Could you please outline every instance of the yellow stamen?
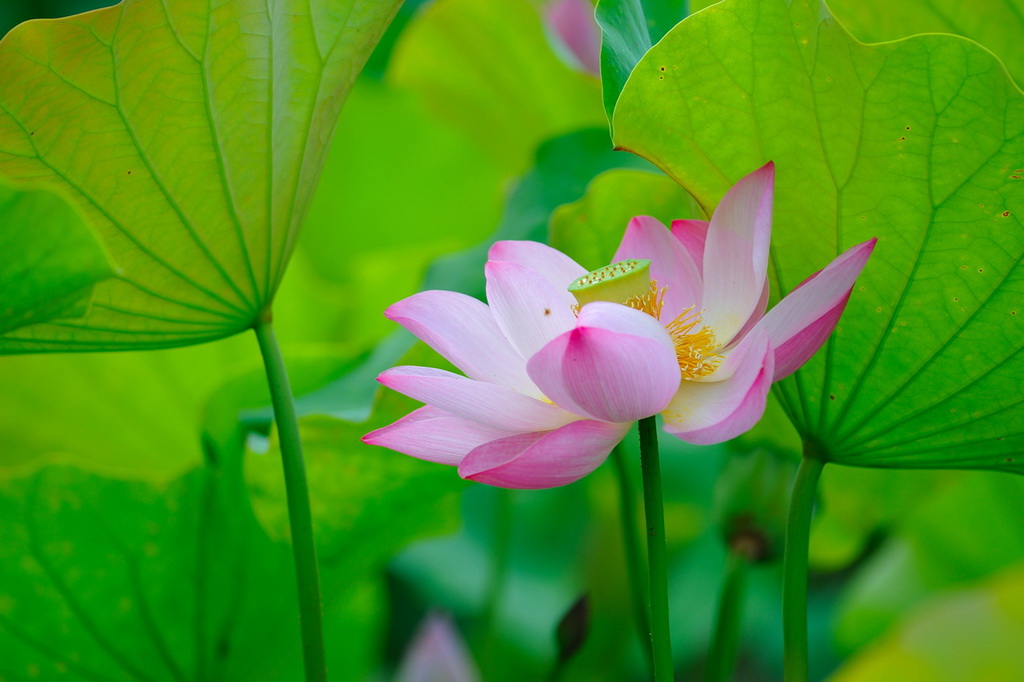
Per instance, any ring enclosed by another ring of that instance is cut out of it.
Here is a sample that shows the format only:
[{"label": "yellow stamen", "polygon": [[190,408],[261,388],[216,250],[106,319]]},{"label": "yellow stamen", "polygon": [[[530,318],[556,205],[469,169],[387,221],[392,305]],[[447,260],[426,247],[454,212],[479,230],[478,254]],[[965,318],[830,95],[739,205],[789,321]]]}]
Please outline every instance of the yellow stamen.
[{"label": "yellow stamen", "polygon": [[645,293],[634,296],[625,301],[625,305],[646,313],[659,320],[662,310],[666,288],[658,288],[656,279],[649,282],[649,290]]},{"label": "yellow stamen", "polygon": [[693,311],[695,306],[686,309],[665,327],[674,341],[679,367],[684,378],[694,379],[706,376],[716,370],[723,357],[714,352],[717,346],[713,328],[702,326],[702,314]]}]

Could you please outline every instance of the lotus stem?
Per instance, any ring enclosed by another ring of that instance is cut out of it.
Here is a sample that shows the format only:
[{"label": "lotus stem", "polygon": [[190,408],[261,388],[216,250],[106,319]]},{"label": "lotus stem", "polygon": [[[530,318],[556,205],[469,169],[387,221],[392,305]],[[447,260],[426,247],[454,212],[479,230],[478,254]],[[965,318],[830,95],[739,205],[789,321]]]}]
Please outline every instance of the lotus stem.
[{"label": "lotus stem", "polygon": [[326,682],[327,675],[323,631],[323,620],[318,568],[308,487],[295,406],[287,373],[271,322],[271,317],[268,313],[261,316],[254,328],[262,354],[274,412],[281,452],[293,553],[296,573],[303,656],[306,682]]},{"label": "lotus stem", "polygon": [[667,562],[664,515],[656,420],[653,416],[642,419],[638,422],[639,430],[644,501],[646,518],[650,601],[650,632],[651,648],[654,665],[654,679],[658,682],[670,682],[673,678],[673,662],[671,650],[668,597]]},{"label": "lotus stem", "polygon": [[819,479],[825,462],[816,456],[811,445],[805,442],[804,456],[798,469],[793,489],[787,529],[784,556],[783,601],[784,669],[784,682],[806,682],[808,675],[807,590],[809,539],[811,517]]}]

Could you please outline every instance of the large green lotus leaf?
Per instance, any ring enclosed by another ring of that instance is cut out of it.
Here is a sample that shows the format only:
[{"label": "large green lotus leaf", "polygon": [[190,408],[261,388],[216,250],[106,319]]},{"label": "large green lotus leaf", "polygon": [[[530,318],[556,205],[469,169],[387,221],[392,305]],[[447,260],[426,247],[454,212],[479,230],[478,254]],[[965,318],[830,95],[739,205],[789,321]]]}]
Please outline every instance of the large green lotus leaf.
[{"label": "large green lotus leaf", "polygon": [[[52,466],[0,484],[0,519],[4,540],[0,548],[0,679],[139,680],[150,682],[195,679],[286,682],[302,678],[291,552],[284,543],[271,541],[253,519],[239,475],[232,470],[198,469],[165,486],[106,478],[66,466]],[[369,572],[340,574],[325,570],[325,624],[332,670],[348,679],[365,679],[374,660],[381,605]]]},{"label": "large green lotus leaf", "polygon": [[863,45],[853,40],[819,3],[809,0],[726,0],[686,19],[645,56],[626,85],[615,112],[615,143],[653,161],[692,193],[708,214],[732,183],[770,159],[778,164],[771,274],[776,299],[848,247],[877,235],[879,242],[835,334],[823,350],[795,376],[778,385],[780,395],[798,429],[833,461],[860,466],[953,467],[1024,470],[1019,454],[1024,444],[1024,325],[1020,325],[1024,199],[1024,98],[992,55],[974,43],[956,37],[931,35],[881,45]]},{"label": "large green lotus leaf", "polygon": [[699,218],[691,197],[672,180],[661,174],[629,169],[613,169],[599,175],[591,181],[584,196],[578,200],[561,206],[555,210],[550,219],[550,244],[570,256],[589,269],[595,269],[610,263],[631,218],[638,215],[650,215],[670,226],[672,219]]},{"label": "large green lotus leaf", "polygon": [[828,4],[838,19],[859,39],[866,42],[890,41],[921,33],[951,33],[975,40],[994,52],[1003,62],[1012,76],[1020,83],[1024,82],[1024,53],[1020,38],[1024,33],[1024,3],[1019,0],[985,0],[975,3],[966,3],[955,0],[904,0],[898,3],[889,3],[878,0],[861,1],[849,0],[831,0]]},{"label": "large green lotus leaf", "polygon": [[546,38],[538,9],[533,3],[516,0],[440,0],[425,7],[407,26],[392,55],[389,78],[394,84],[418,92],[430,109],[472,137],[473,142],[493,157],[507,173],[516,174],[527,170],[536,145],[549,138],[588,126],[604,124],[599,83],[593,77],[574,71],[557,56]]},{"label": "large green lotus leaf", "polygon": [[945,486],[929,497],[921,499],[911,512],[894,521],[892,534],[860,568],[846,589],[834,630],[837,643],[846,651],[856,650],[884,633],[908,611],[939,591],[980,579],[1024,560],[1024,539],[1021,535],[1018,520],[1021,498],[1024,493],[1024,480],[1018,477],[1001,476],[988,472],[957,472],[961,475],[954,484]]},{"label": "large green lotus leaf", "polygon": [[1024,637],[1024,564],[1018,564],[998,575],[975,585],[938,596],[907,614],[885,638],[848,662],[830,679],[834,682],[887,682],[891,680],[927,680],[931,682],[982,682],[1024,679],[1024,658],[1020,654],[1020,643]]},{"label": "large green lotus leaf", "polygon": [[96,235],[84,221],[80,213],[63,198],[50,190],[15,186],[0,177],[0,305],[0,335],[18,327],[43,321],[82,315],[87,311],[93,285],[114,275],[114,269]]},{"label": "large green lotus leaf", "polygon": [[10,351],[153,348],[197,343],[229,335],[250,326],[274,295],[313,193],[338,114],[356,74],[397,6],[397,1],[345,0],[243,0],[215,5],[204,0],[126,0],[116,6],[60,20],[29,22],[14,29],[0,43],[0,172],[61,187],[96,226],[123,275],[96,287],[92,309],[83,321],[29,326],[0,338],[0,347]]}]

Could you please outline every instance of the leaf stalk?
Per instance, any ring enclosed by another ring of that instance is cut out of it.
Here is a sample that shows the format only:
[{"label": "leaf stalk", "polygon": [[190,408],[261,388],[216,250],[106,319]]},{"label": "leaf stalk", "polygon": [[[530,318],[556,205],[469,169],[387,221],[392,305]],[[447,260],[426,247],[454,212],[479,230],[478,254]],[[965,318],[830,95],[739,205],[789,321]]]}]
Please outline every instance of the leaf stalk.
[{"label": "leaf stalk", "polygon": [[302,645],[306,682],[326,682],[327,676],[323,631],[323,620],[319,576],[307,479],[295,406],[288,376],[273,328],[270,313],[261,314],[254,328],[263,359],[275,417],[280,445],[294,560],[296,573]]},{"label": "leaf stalk", "polygon": [[803,458],[798,469],[792,493],[784,553],[783,598],[784,682],[806,682],[808,674],[807,589],[809,539],[811,518],[819,480],[825,461],[817,456],[816,450],[811,443],[805,441]]}]

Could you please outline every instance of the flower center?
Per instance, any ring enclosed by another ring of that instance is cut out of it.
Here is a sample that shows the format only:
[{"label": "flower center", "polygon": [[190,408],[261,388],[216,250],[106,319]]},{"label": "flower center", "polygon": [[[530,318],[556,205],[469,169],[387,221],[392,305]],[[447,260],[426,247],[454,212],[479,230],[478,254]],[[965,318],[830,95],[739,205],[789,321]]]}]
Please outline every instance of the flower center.
[{"label": "flower center", "polygon": [[[593,301],[607,301],[621,303],[646,313],[660,321],[666,289],[658,287],[656,281],[649,278],[650,261],[645,259],[631,259],[612,264],[586,274],[573,282],[568,288],[575,297],[580,307]],[[713,328],[702,326],[702,315],[691,306],[677,316],[665,326],[673,341],[681,374],[685,379],[695,379],[706,376],[716,370],[723,357],[715,353],[717,345]]]}]

